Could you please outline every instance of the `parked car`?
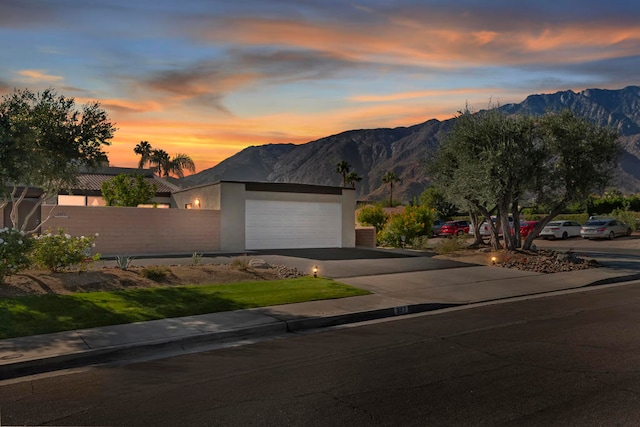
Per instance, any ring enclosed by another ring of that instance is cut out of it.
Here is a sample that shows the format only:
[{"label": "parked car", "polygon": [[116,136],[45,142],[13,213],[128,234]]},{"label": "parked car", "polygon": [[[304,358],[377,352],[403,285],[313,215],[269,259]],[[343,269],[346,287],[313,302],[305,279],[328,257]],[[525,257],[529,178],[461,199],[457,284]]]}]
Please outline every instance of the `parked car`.
[{"label": "parked car", "polygon": [[631,235],[632,231],[630,226],[616,219],[597,219],[595,220],[591,220],[582,226],[580,232],[581,236],[586,239],[605,238],[612,239],[617,236]]},{"label": "parked car", "polygon": [[[479,230],[479,234],[482,236],[490,236],[491,234],[490,227],[487,221],[484,221],[480,226]],[[512,231],[513,229],[513,218],[509,216],[510,228]],[[495,224],[496,222],[496,218],[497,217],[493,216],[491,218],[493,223]],[[502,230],[501,227],[498,231],[499,236],[503,235],[502,234]],[[471,234],[474,234],[473,228],[471,228],[470,231]]]},{"label": "parked car", "polygon": [[436,219],[432,227],[432,237],[440,235],[441,233],[442,226],[446,223],[446,221],[441,219]]},{"label": "parked car", "polygon": [[564,239],[581,235],[581,225],[574,221],[563,220],[559,221],[553,221],[548,223],[540,232],[539,237],[546,239]]},{"label": "parked car", "polygon": [[535,228],[538,224],[538,221],[529,221],[521,220],[520,223],[520,236],[523,238],[527,237]]},{"label": "parked car", "polygon": [[464,234],[468,234],[470,229],[470,222],[463,220],[458,220],[454,221],[449,221],[444,224],[441,229],[441,235],[446,236],[460,236]]}]

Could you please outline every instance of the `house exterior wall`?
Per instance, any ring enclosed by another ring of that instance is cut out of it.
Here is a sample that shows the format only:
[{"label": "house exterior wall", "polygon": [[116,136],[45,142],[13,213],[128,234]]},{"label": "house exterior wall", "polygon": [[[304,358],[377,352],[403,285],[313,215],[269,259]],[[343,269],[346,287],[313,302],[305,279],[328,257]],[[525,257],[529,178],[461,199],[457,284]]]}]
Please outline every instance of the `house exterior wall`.
[{"label": "house exterior wall", "polygon": [[51,206],[42,206],[42,218],[47,218],[51,209],[55,209],[43,227],[43,231],[61,228],[74,236],[99,234],[94,253],[100,253],[104,256],[121,255],[137,255],[191,253],[196,252],[220,252],[220,210],[148,209],[121,207]]},{"label": "house exterior wall", "polygon": [[[221,227],[222,231],[221,242],[221,247],[231,251],[240,251],[245,249],[245,208],[246,200],[260,200],[327,203],[340,203],[342,207],[342,247],[355,247],[355,191],[348,189],[344,189],[338,194],[329,194],[307,193],[288,191],[273,191],[278,186],[272,186],[270,191],[247,190],[247,185],[252,188],[251,184],[232,182],[220,182],[221,192]],[[259,184],[252,187],[261,187]]]},{"label": "house exterior wall", "polygon": [[[186,204],[190,204],[192,209],[210,209],[221,210],[220,192],[220,186],[217,184],[210,184],[208,185],[198,186],[172,193],[172,207],[180,209],[185,209]],[[200,200],[200,206],[196,206],[196,199]]]}]

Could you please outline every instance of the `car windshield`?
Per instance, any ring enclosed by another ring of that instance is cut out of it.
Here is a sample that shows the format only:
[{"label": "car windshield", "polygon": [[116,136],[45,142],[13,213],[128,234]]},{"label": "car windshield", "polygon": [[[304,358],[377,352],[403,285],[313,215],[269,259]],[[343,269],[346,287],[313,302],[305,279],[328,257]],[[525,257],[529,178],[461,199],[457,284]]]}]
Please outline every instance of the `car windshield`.
[{"label": "car windshield", "polygon": [[585,224],[585,226],[599,226],[606,225],[607,222],[605,221],[590,221]]},{"label": "car windshield", "polygon": [[546,225],[549,226],[559,226],[562,224],[559,222],[550,222]]}]

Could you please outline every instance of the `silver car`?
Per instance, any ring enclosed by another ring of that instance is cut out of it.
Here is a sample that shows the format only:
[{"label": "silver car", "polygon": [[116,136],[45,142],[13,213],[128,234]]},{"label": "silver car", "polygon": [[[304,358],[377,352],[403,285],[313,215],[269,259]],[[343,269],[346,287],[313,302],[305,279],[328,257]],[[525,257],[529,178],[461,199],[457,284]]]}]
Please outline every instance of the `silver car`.
[{"label": "silver car", "polygon": [[605,238],[612,239],[615,237],[629,235],[633,232],[630,226],[616,219],[597,219],[589,221],[581,227],[580,234],[585,239]]},{"label": "silver car", "polygon": [[549,222],[539,234],[539,237],[545,239],[549,238],[554,239],[564,239],[581,235],[581,225],[575,221],[563,220]]}]

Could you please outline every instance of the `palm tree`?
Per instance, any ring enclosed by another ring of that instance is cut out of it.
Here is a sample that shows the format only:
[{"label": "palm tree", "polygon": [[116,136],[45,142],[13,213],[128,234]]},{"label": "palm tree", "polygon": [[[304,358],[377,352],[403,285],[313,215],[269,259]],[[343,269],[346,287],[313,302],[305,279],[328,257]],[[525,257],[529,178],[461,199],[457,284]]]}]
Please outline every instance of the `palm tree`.
[{"label": "palm tree", "polygon": [[341,174],[343,178],[343,187],[346,187],[347,181],[347,176],[349,172],[349,170],[351,166],[347,161],[343,160],[336,164],[336,172]]},{"label": "palm tree", "polygon": [[146,164],[150,163],[151,157],[153,150],[150,143],[147,141],[142,141],[134,147],[134,153],[141,156],[138,166],[141,170]]},{"label": "palm tree", "polygon": [[175,175],[179,178],[184,178],[184,171],[195,172],[195,165],[192,159],[186,154],[181,153],[177,154],[172,158],[169,156],[167,152],[161,149],[157,149],[152,151],[149,162],[153,166],[152,169],[160,176],[167,177],[171,175]]},{"label": "palm tree", "polygon": [[357,172],[353,171],[355,172],[350,172],[346,175],[345,179],[345,183],[350,183],[353,189],[354,188],[355,190],[355,184],[356,182],[360,182],[363,178],[357,174]]},{"label": "palm tree", "polygon": [[166,176],[169,174],[173,174],[180,178],[184,178],[184,172],[185,170],[192,173],[195,173],[195,164],[191,157],[186,154],[182,153],[178,153],[171,159],[170,159],[168,168],[169,169],[165,170]]},{"label": "palm tree", "polygon": [[393,208],[393,186],[394,182],[399,182],[401,181],[399,177],[395,174],[395,172],[390,171],[385,173],[382,179],[384,183],[386,183],[390,185],[390,201],[389,206]]}]

